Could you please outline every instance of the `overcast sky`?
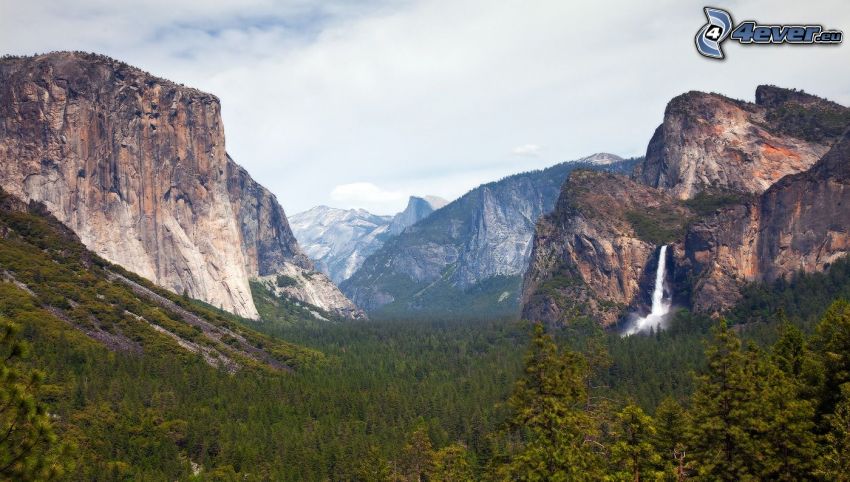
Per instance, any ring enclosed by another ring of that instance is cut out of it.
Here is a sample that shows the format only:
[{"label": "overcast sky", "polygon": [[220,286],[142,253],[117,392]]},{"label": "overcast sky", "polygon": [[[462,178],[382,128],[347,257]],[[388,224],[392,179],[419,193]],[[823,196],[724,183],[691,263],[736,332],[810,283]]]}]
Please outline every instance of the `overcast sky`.
[{"label": "overcast sky", "polygon": [[[701,1],[666,0],[650,2],[449,0],[395,2],[224,0],[80,0],[76,1],[0,0],[0,51],[23,55],[56,50],[83,50],[104,53],[166,78],[213,93],[221,99],[228,152],[276,195],[290,215],[319,204],[341,207],[362,207],[384,215],[403,209],[409,194],[432,194],[452,199],[483,182],[603,151],[625,156],[642,155],[669,98],[690,90],[713,91],[751,101],[758,83],[801,88],[850,106],[850,51],[847,47],[745,47],[726,42],[727,61],[702,59],[695,51],[693,37],[705,21]],[[735,20],[753,19],[763,23],[815,23],[850,33],[850,4],[847,0],[735,1],[711,0],[710,5],[730,10]]]}]

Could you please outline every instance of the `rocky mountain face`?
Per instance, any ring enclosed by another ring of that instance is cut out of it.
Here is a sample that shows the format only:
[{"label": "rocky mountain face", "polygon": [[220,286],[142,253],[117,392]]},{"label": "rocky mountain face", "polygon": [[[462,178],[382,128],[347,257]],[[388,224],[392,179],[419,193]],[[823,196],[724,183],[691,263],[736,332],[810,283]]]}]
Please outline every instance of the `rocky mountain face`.
[{"label": "rocky mountain face", "polygon": [[[42,202],[51,214],[73,230],[90,250],[177,293],[184,293],[245,317],[257,318],[248,279],[277,272],[290,265],[311,270],[310,260],[300,252],[283,211],[272,194],[258,184],[226,154],[219,100],[214,96],[161,79],[107,57],[77,53],[56,53],[43,56],[0,59],[0,186],[18,198]],[[318,279],[314,282],[326,285],[331,281]]]},{"label": "rocky mountain face", "polygon": [[756,104],[735,100],[716,94],[689,92],[673,99],[666,108],[663,122],[658,128],[650,141],[644,161],[635,171],[635,178],[641,183],[669,191],[679,199],[689,199],[706,190],[720,190],[759,194],[784,176],[805,171],[824,155],[850,119],[847,108],[805,93],[769,86],[759,86],[756,93]]},{"label": "rocky mountain face", "polygon": [[648,302],[647,295],[657,263],[657,247],[674,239],[684,233],[685,224],[694,214],[667,193],[637,183],[622,175],[583,170],[573,172],[563,187],[555,210],[538,221],[529,267],[523,281],[523,318],[553,324],[564,324],[579,315],[590,316],[607,326],[616,323],[627,308]]},{"label": "rocky mountain face", "polygon": [[396,235],[400,234],[408,227],[416,223],[430,215],[434,211],[448,204],[446,200],[436,196],[428,196],[422,197],[410,196],[407,207],[401,212],[394,216],[388,228],[388,232],[392,235]]},{"label": "rocky mountain face", "polygon": [[635,161],[625,161],[613,155],[599,155],[591,159],[563,163],[544,170],[519,174],[476,188],[389,240],[365,261],[359,270],[340,286],[359,306],[371,311],[398,316],[423,315],[448,315],[472,316],[476,313],[512,314],[518,309],[520,280],[527,266],[535,223],[540,216],[552,209],[563,182],[571,171],[580,167],[629,172]]},{"label": "rocky mountain face", "polygon": [[386,240],[398,234],[447,203],[444,199],[433,196],[419,197],[411,196],[405,210],[393,216],[376,215],[362,209],[352,209],[348,210],[319,206],[291,217],[292,230],[308,257],[315,261],[320,270],[331,277],[335,283],[340,283],[350,277],[362,264],[365,259],[383,245]]},{"label": "rocky mountain face", "polygon": [[721,210],[690,229],[684,243],[685,255],[677,267],[680,279],[688,275],[695,280],[692,289],[692,303],[695,310],[716,313],[732,306],[740,297],[740,289],[744,284],[756,281],[771,281],[799,272],[816,272],[824,270],[837,259],[850,253],[850,130],[810,171],[784,178],[751,202]]},{"label": "rocky mountain face", "polygon": [[554,211],[538,223],[529,269],[523,284],[523,316],[558,325],[578,315],[589,315],[609,326],[621,320],[628,313],[640,313],[648,302],[660,245],[669,245],[667,260],[674,302],[704,312],[719,312],[737,302],[744,283],[769,281],[801,271],[819,271],[847,252],[850,217],[847,200],[848,144],[844,131],[850,124],[850,109],[806,93],[762,85],[756,92],[756,104],[732,100],[719,95],[692,92],[671,100],[663,121],[650,142],[645,159],[635,169],[631,179],[578,171],[571,176]]}]

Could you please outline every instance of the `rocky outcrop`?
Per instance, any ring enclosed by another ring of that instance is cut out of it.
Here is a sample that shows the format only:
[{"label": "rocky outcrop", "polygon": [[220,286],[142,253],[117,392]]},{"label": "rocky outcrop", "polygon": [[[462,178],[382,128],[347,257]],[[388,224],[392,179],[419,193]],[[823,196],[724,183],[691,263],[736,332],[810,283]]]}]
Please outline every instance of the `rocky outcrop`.
[{"label": "rocky outcrop", "polygon": [[305,252],[316,263],[320,270],[330,276],[334,282],[339,283],[349,278],[362,264],[365,259],[383,245],[386,240],[431,214],[435,210],[447,203],[444,199],[433,196],[419,197],[411,196],[406,209],[394,216],[375,215],[363,209],[341,209],[319,206],[293,216],[291,225],[294,233]]},{"label": "rocky outcrop", "polygon": [[410,196],[407,207],[401,212],[394,216],[389,226],[388,230],[390,234],[395,235],[401,234],[406,228],[413,225],[428,216],[436,210],[448,204],[447,200],[434,196],[428,196],[422,197]]},{"label": "rocky outcrop", "polygon": [[279,297],[283,296],[312,306],[342,318],[363,320],[367,318],[366,313],[343,295],[335,285],[326,282],[327,278],[324,274],[311,269],[307,269],[293,264],[285,264],[277,274],[261,277],[257,280],[263,283],[267,289]]},{"label": "rocky outcrop", "polygon": [[[561,184],[570,172],[581,167],[598,169],[630,171],[634,163],[607,155],[595,157],[591,160],[563,163],[544,170],[519,174],[476,188],[407,229],[369,257],[355,274],[340,286],[360,307],[373,311],[393,308],[395,315],[410,313],[469,316],[475,299],[501,314],[514,314],[518,307],[521,278],[527,267],[535,224],[540,216],[552,209],[560,191]],[[602,158],[616,161],[596,165]]]},{"label": "rocky outcrop", "polygon": [[273,196],[226,155],[219,100],[214,96],[161,79],[107,57],[78,53],[56,53],[26,58],[7,57],[0,61],[0,186],[20,199],[41,201],[54,216],[77,233],[85,245],[94,252],[173,291],[194,297],[243,316],[258,317],[249,286],[249,278],[275,272],[290,264],[309,269],[310,261],[300,252],[282,210]]},{"label": "rocky outcrop", "polygon": [[756,90],[756,104],[735,100],[716,94],[690,92],[673,99],[666,108],[663,122],[655,132],[648,146],[644,162],[635,170],[634,178],[644,184],[669,191],[679,199],[689,199],[704,191],[733,191],[758,195],[784,176],[806,171],[826,152],[850,121],[850,110],[837,104],[805,93],[769,86],[761,86]]},{"label": "rocky outcrop", "polygon": [[573,172],[564,186],[554,211],[542,218],[537,225],[529,267],[523,282],[523,318],[555,325],[568,323],[577,316],[589,316],[607,326],[616,323],[627,310],[648,301],[659,245],[670,243],[683,235],[686,224],[694,214],[667,193],[637,183],[621,175],[581,170]]},{"label": "rocky outcrop", "polygon": [[686,260],[676,270],[687,272],[693,280],[692,301],[695,310],[716,313],[732,306],[740,297],[740,289],[744,284],[757,281],[771,281],[799,272],[821,272],[837,259],[850,253],[850,130],[810,171],[782,179],[753,201],[722,210],[689,230],[685,243]]}]

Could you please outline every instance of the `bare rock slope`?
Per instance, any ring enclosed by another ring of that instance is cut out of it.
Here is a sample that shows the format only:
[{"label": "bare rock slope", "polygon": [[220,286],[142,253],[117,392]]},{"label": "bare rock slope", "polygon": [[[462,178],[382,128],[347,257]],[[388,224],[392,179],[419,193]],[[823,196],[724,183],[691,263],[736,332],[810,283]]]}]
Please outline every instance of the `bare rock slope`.
[{"label": "bare rock slope", "polygon": [[674,98],[667,106],[663,120],[650,141],[644,161],[635,171],[635,178],[641,183],[669,191],[679,199],[689,199],[706,190],[720,190],[759,194],[783,177],[805,171],[824,155],[850,120],[848,109],[833,102],[800,92],[771,86],[760,86],[757,90],[755,103],[734,100],[718,94],[690,92]]}]

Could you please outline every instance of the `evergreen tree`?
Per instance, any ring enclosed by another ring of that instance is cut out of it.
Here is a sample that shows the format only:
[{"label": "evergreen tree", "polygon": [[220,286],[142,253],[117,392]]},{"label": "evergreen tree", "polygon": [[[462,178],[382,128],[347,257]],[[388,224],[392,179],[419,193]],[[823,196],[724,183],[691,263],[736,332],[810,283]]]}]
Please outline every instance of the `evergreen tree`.
[{"label": "evergreen tree", "polygon": [[688,465],[686,439],[686,431],[687,421],[686,412],[678,402],[671,397],[667,397],[660,402],[656,409],[654,418],[655,432],[653,443],[657,452],[661,457],[661,465],[665,474],[674,475],[676,480],[683,479],[688,470]]},{"label": "evergreen tree", "polygon": [[713,339],[706,349],[707,372],[696,378],[696,390],[691,399],[691,427],[688,443],[692,450],[697,471],[704,479],[729,481],[754,480],[758,474],[753,464],[760,451],[750,429],[760,410],[755,399],[754,381],[748,372],[750,361],[741,348],[740,339],[727,327],[725,321],[713,330]]},{"label": "evergreen tree", "polygon": [[829,417],[830,432],[826,435],[823,450],[818,469],[818,475],[824,479],[839,482],[850,482],[850,385],[845,385],[843,391],[843,397],[837,405],[835,413]]},{"label": "evergreen tree", "polygon": [[392,471],[390,466],[386,459],[381,454],[377,446],[371,445],[368,450],[365,457],[359,462],[357,473],[357,480],[367,482],[387,482],[392,480]]},{"label": "evergreen tree", "polygon": [[55,446],[57,439],[53,432],[45,406],[36,400],[35,391],[43,379],[43,373],[36,371],[29,371],[20,366],[20,361],[26,350],[26,345],[18,339],[19,326],[0,319],[0,412],[0,478],[23,481],[52,479],[61,473],[61,467],[50,454],[51,447]]},{"label": "evergreen tree", "polygon": [[526,357],[524,376],[517,382],[513,393],[508,402],[512,415],[509,427],[509,452],[506,463],[497,468],[497,478],[504,480],[541,481],[546,480],[598,480],[602,475],[602,463],[597,452],[598,443],[593,421],[587,412],[589,402],[586,385],[589,370],[585,358],[574,352],[560,352],[551,337],[546,334],[542,326],[538,324],[534,328],[530,349]]},{"label": "evergreen tree", "polygon": [[657,434],[653,421],[641,408],[633,404],[629,404],[617,414],[616,440],[611,449],[611,453],[617,478],[621,480],[632,480],[636,482],[643,480],[655,480],[660,478],[663,473],[659,468],[662,459],[653,442]]},{"label": "evergreen tree", "polygon": [[824,417],[833,413],[841,397],[841,386],[850,381],[850,303],[843,300],[833,302],[818,324],[813,343],[823,362],[824,377],[818,410],[819,416]]},{"label": "evergreen tree", "polygon": [[813,401],[802,398],[802,385],[798,379],[791,377],[755,351],[751,351],[751,362],[755,369],[754,378],[757,416],[750,425],[758,431],[752,437],[759,440],[762,452],[756,454],[759,468],[758,475],[762,480],[793,481],[811,479],[817,454],[817,448],[814,433],[814,417],[815,413]]},{"label": "evergreen tree", "polygon": [[475,479],[470,453],[467,447],[461,443],[456,443],[438,450],[435,456],[434,471],[430,481],[439,482],[471,481]]},{"label": "evergreen tree", "polygon": [[411,434],[404,448],[401,463],[402,472],[405,480],[419,482],[429,480],[434,468],[434,452],[427,428],[424,424],[420,424]]}]

